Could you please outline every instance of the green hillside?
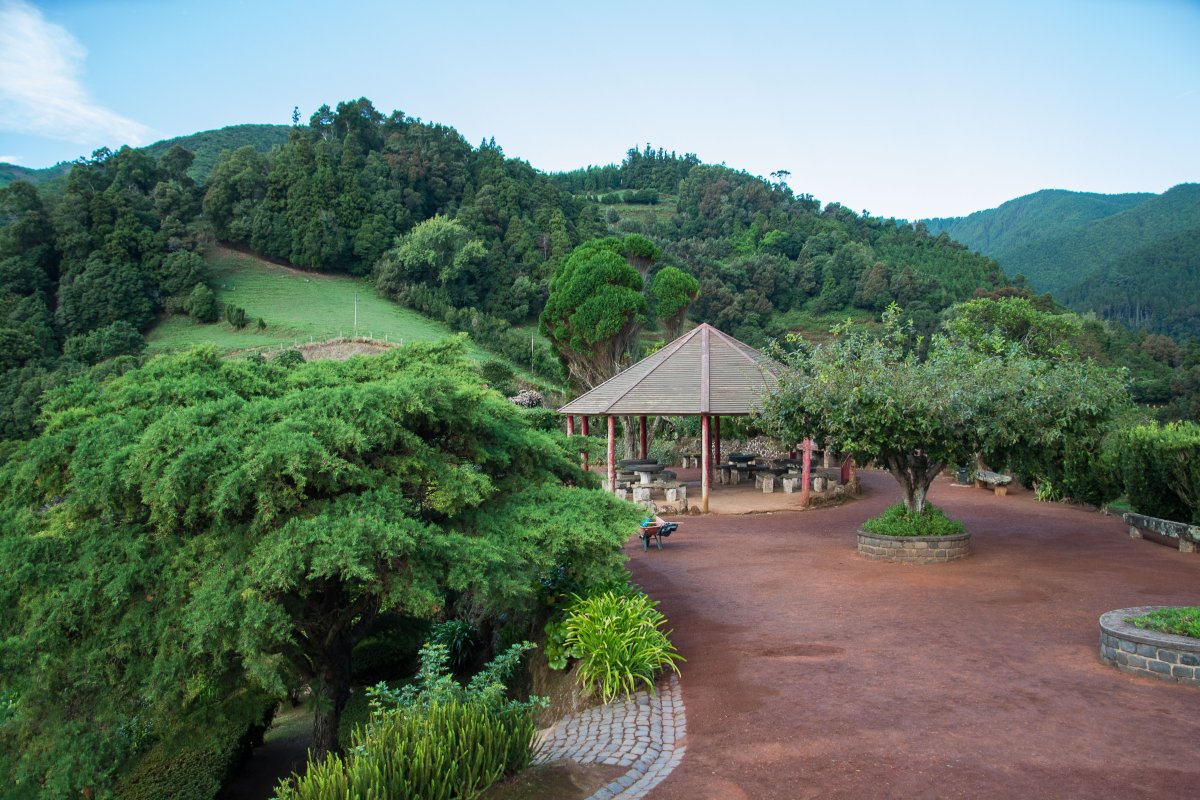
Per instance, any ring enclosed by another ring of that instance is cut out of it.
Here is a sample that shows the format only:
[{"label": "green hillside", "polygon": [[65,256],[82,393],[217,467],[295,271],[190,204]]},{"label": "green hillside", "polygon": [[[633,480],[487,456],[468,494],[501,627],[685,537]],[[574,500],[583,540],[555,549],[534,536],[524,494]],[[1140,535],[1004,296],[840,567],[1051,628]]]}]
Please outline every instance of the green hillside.
[{"label": "green hillside", "polygon": [[265,153],[287,141],[290,127],[285,125],[255,124],[242,124],[159,141],[142,149],[158,159],[173,146],[178,145],[194,153],[196,158],[187,173],[196,181],[205,182],[223,151],[252,146],[256,152]]},{"label": "green hillside", "polygon": [[929,232],[935,235],[945,232],[951,237],[973,249],[998,259],[1014,249],[1056,234],[1124,211],[1157,196],[1150,193],[1136,193],[1113,195],[1057,190],[1043,190],[1038,192],[1008,201],[996,208],[976,212],[964,217],[937,218],[924,220]]},{"label": "green hillside", "polygon": [[40,169],[33,169],[7,163],[0,163],[0,189],[16,181],[23,180],[35,185],[42,185],[56,177],[65,176],[73,166],[72,162],[63,162],[54,166]]},{"label": "green hillside", "polygon": [[[437,340],[453,334],[446,326],[380,297],[367,281],[350,277],[299,271],[225,248],[215,248],[209,255],[216,295],[224,303],[244,307],[252,322],[239,332],[227,323],[200,324],[186,316],[168,315],[146,335],[149,352],[183,348],[199,344],[213,344],[227,352],[263,347],[275,347],[354,334],[355,295],[358,307],[358,335],[398,342]],[[255,321],[261,317],[268,325],[264,330],[258,330]],[[483,352],[471,345],[472,353],[481,356]]]},{"label": "green hillside", "polygon": [[[247,146],[253,147],[256,152],[265,153],[287,141],[290,126],[262,124],[243,124],[163,140],[141,148],[158,159],[176,144],[194,153],[195,159],[188,173],[195,181],[204,182],[217,162],[221,152]],[[74,162],[63,162],[51,167],[39,169],[33,169],[0,162],[0,189],[20,179],[39,186],[70,172]]]},{"label": "green hillside", "polygon": [[1180,302],[1182,298],[1200,297],[1200,236],[1200,184],[1181,184],[1160,195],[1101,195],[1055,191],[1039,192],[966,217],[925,221],[931,233],[945,233],[997,260],[1008,275],[1023,275],[1035,290],[1050,292],[1079,312],[1094,311],[1132,326],[1181,337],[1200,336],[1200,321],[1191,309],[1195,302]]}]

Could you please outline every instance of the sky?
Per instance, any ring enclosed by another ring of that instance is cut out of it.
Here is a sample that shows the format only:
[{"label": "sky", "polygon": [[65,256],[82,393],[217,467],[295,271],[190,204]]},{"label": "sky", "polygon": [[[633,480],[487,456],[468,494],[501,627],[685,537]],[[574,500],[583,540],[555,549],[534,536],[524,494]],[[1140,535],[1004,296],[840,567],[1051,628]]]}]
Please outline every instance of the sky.
[{"label": "sky", "polygon": [[143,145],[157,140],[240,123],[289,123],[297,105],[306,119],[318,106],[366,96],[379,108],[453,126],[472,144],[493,136],[507,154],[548,172],[620,161],[629,147],[649,144],[761,175],[787,169],[792,190],[873,214],[908,219],[963,215],[1045,188],[1110,193],[1165,190],[1179,183],[1200,181],[1200,0],[926,0],[834,2],[536,2],[274,2],[243,0],[0,0],[0,160],[36,168],[88,155],[100,146]]}]

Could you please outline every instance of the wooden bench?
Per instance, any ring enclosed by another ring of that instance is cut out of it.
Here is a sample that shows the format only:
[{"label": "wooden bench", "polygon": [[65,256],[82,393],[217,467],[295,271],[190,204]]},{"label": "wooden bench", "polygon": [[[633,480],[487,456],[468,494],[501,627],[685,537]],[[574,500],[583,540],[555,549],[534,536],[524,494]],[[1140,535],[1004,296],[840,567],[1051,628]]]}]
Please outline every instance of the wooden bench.
[{"label": "wooden bench", "polygon": [[991,488],[997,496],[1002,496],[1006,495],[1008,487],[1012,480],[1011,476],[984,470],[975,472],[975,484],[977,488]]}]

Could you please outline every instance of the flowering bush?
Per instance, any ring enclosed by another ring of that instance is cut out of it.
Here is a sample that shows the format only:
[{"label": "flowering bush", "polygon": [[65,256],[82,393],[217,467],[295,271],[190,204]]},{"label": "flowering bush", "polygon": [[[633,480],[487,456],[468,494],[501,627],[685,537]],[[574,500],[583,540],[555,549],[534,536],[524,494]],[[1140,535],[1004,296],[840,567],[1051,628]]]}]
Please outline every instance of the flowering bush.
[{"label": "flowering bush", "polygon": [[543,394],[535,390],[524,390],[513,396],[507,399],[511,402],[523,408],[532,408],[541,407],[544,401]]}]

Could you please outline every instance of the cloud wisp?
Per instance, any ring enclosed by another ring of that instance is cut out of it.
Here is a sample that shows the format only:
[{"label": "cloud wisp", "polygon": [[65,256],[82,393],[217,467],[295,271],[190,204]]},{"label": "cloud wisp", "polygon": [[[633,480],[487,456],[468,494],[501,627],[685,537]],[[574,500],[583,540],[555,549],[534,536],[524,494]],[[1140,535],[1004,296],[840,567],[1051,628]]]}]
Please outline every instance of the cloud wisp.
[{"label": "cloud wisp", "polygon": [[97,104],[89,95],[79,78],[87,50],[64,28],[47,21],[40,10],[21,0],[0,0],[0,129],[94,146],[130,144],[143,145],[152,132],[148,127]]}]

